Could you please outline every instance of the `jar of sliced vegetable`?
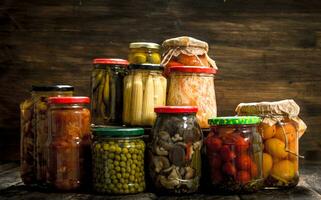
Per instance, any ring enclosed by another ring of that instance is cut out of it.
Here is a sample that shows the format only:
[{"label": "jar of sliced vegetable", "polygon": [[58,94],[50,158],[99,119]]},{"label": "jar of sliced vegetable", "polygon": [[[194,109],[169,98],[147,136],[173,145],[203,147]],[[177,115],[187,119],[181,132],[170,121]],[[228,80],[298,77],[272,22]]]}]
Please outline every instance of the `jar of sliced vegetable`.
[{"label": "jar of sliced vegetable", "polygon": [[212,68],[195,66],[183,66],[179,67],[170,67],[169,87],[167,99],[167,105],[174,106],[197,106],[198,108],[197,118],[201,128],[209,128],[208,119],[216,116],[217,114],[216,100],[214,84],[214,75],[216,72],[216,70]]},{"label": "jar of sliced vegetable", "polygon": [[162,76],[163,68],[161,65],[148,65],[129,65],[129,74],[124,78],[123,113],[123,122],[127,125],[152,126],[155,123],[156,115],[154,112],[154,106],[161,106],[165,105],[166,101],[166,94],[167,82],[166,78]]},{"label": "jar of sliced vegetable", "polygon": [[218,117],[209,119],[209,123],[211,126],[211,131],[205,140],[206,150],[213,188],[218,190],[221,192],[244,193],[257,191],[262,188],[263,184],[262,167],[262,139],[257,131],[257,127],[261,120],[259,117],[251,116],[246,117]]},{"label": "jar of sliced vegetable", "polygon": [[196,118],[197,107],[185,106],[164,106],[162,107],[156,107],[155,110],[157,117],[152,133],[152,140],[148,147],[149,151],[149,170],[150,176],[157,192],[164,193],[192,193],[198,191],[201,173],[201,149],[203,141],[203,135]]},{"label": "jar of sliced vegetable", "polygon": [[128,64],[127,60],[120,59],[98,58],[93,60],[94,67],[92,72],[91,85],[91,106],[93,121],[94,124],[99,125],[122,125],[122,119],[121,115],[122,111],[123,91],[123,79],[126,74]]},{"label": "jar of sliced vegetable", "polygon": [[53,96],[73,96],[74,87],[69,85],[53,85],[51,86],[32,86],[31,97],[20,104],[21,116],[21,156],[20,154],[21,162],[21,177],[24,184],[29,185],[42,186],[46,181],[46,173],[47,175],[46,166],[47,161],[45,154],[45,143],[47,139],[48,135],[48,121],[47,114],[48,106],[47,101],[48,97]]},{"label": "jar of sliced vegetable", "polygon": [[140,128],[106,127],[108,126],[96,126],[92,129],[94,137],[92,146],[93,174],[93,186],[95,191],[99,193],[128,194],[142,192],[145,190],[144,159],[145,144],[141,137],[144,133],[144,129]]},{"label": "jar of sliced vegetable", "polygon": [[129,48],[130,48],[130,52],[128,58],[130,64],[160,64],[161,60],[160,51],[160,45],[156,44],[157,43],[141,42],[133,42],[135,43],[130,43]]},{"label": "jar of sliced vegetable", "polygon": [[90,99],[87,97],[51,97],[48,99],[49,107],[49,136],[46,145],[48,160],[47,166],[48,172],[48,178],[47,182],[49,186],[54,189],[66,191],[77,190],[81,188],[87,189],[91,182],[91,152],[90,115],[90,111],[85,107],[90,103]]}]

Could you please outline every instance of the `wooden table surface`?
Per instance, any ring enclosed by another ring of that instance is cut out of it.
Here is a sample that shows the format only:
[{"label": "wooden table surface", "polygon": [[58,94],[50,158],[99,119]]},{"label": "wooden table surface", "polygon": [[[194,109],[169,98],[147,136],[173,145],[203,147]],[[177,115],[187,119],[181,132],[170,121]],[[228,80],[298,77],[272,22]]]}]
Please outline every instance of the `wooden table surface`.
[{"label": "wooden table surface", "polygon": [[196,194],[184,196],[157,196],[152,193],[145,193],[133,195],[119,196],[101,195],[70,193],[51,193],[28,189],[21,181],[19,171],[19,165],[16,163],[0,163],[0,200],[14,200],[18,199],[31,200],[40,200],[44,199],[55,200],[69,200],[73,199],[78,200],[82,200],[121,199],[134,199],[138,200],[159,199],[207,199],[205,200],[214,199],[229,199],[233,200],[242,199],[258,199],[262,200],[285,199],[298,199],[302,200],[307,199],[321,199],[321,162],[316,162],[314,163],[308,163],[301,165],[300,174],[300,181],[298,186],[289,190],[263,190],[257,193],[244,195],[224,195],[202,194]]}]

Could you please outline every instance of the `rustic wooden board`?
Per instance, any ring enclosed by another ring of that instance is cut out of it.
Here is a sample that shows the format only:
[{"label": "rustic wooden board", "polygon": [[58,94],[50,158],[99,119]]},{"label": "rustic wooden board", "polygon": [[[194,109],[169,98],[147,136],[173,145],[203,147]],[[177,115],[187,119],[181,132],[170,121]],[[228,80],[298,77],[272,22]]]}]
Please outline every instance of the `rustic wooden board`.
[{"label": "rustic wooden board", "polygon": [[189,35],[207,41],[210,46],[209,55],[215,59],[220,70],[216,78],[216,90],[219,115],[233,115],[235,107],[239,102],[245,102],[294,98],[301,105],[301,115],[309,127],[307,133],[301,140],[301,151],[321,150],[319,131],[321,124],[321,73],[320,69],[321,57],[321,2],[317,0],[261,0],[257,1],[237,0],[194,1],[190,0],[171,1],[151,0],[136,1],[68,0],[64,1],[54,0],[49,1],[33,0],[27,1],[5,0],[0,2],[0,86],[0,150],[6,153],[0,154],[0,159],[18,159],[19,151],[19,103],[28,96],[32,84],[46,84],[63,83],[75,85],[78,95],[89,95],[89,80],[91,69],[91,60],[95,57],[127,57],[129,43],[133,41],[152,41],[160,43],[167,38],[183,35]]}]

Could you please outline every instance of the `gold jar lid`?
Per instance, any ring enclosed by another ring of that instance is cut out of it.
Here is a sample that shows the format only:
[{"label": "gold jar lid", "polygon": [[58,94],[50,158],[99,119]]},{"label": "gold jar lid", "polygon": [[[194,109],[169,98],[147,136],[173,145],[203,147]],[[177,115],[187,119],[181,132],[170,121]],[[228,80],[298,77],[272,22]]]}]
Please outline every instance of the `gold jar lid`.
[{"label": "gold jar lid", "polygon": [[156,43],[144,42],[132,42],[134,43],[130,43],[129,46],[130,49],[135,48],[143,48],[156,49],[160,49],[160,45]]}]

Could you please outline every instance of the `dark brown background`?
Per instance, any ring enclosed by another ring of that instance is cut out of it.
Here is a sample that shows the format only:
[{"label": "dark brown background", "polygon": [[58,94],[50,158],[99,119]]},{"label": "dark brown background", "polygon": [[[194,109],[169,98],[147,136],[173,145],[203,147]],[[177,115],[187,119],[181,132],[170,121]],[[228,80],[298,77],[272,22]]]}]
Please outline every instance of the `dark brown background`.
[{"label": "dark brown background", "polygon": [[301,107],[301,116],[309,127],[307,133],[301,140],[301,153],[321,149],[321,66],[321,1],[317,0],[237,0],[201,0],[195,1],[145,0],[141,1],[129,0],[122,1],[94,0],[52,0],[48,1],[38,0],[2,0],[0,4],[0,151],[0,159],[17,159],[19,150],[19,102],[28,97],[31,85],[38,84],[64,83],[74,85],[78,95],[89,95],[89,80],[91,69],[91,60],[96,57],[116,57],[127,58],[128,43],[135,41],[151,41],[161,43],[164,39],[184,35],[192,36],[207,41],[210,46],[210,56],[215,59],[220,70],[216,82],[218,109],[219,115],[233,115],[235,106],[240,102],[244,102],[293,98]]}]

